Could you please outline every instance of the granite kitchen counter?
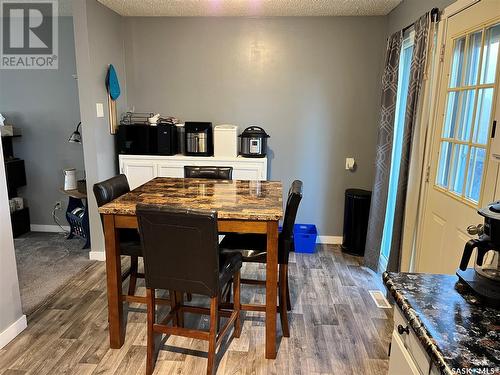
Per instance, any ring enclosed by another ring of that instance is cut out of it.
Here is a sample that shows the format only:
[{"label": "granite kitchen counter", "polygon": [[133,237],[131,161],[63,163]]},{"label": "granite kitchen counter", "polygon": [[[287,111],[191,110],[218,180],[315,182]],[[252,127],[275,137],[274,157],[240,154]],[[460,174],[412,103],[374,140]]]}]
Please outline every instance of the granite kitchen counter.
[{"label": "granite kitchen counter", "polygon": [[458,282],[458,277],[449,275],[399,273],[385,272],[383,276],[384,283],[432,360],[443,374],[500,374],[500,310],[483,306],[467,287]]}]

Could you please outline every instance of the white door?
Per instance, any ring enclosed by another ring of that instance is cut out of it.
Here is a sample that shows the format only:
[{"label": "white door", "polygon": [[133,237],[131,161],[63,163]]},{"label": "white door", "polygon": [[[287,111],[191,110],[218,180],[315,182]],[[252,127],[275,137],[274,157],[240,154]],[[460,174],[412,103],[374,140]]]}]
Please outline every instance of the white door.
[{"label": "white door", "polygon": [[131,189],[134,189],[139,186],[151,180],[156,177],[156,165],[153,161],[149,160],[128,160],[126,159],[122,161],[121,172],[126,175]]},{"label": "white door", "polygon": [[417,251],[416,268],[418,272],[446,273],[451,274],[456,272],[466,242],[471,238],[466,230],[469,225],[482,222],[481,217],[476,212],[478,208],[494,200],[498,163],[492,160],[489,150],[493,121],[499,118],[500,105],[495,105],[498,88],[498,63],[500,32],[500,0],[483,0],[478,3],[449,18],[446,31],[443,67],[438,98],[430,162],[429,185],[425,203],[422,232]]}]

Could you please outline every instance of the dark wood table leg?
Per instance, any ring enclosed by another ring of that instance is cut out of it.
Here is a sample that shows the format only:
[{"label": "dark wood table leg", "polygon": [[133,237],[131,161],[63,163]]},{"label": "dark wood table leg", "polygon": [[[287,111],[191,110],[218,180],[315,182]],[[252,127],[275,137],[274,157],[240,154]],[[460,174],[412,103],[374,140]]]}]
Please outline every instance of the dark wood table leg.
[{"label": "dark wood table leg", "polygon": [[106,261],[107,288],[108,304],[108,319],[109,329],[110,347],[114,349],[121,348],[124,342],[125,336],[125,328],[123,320],[123,305],[121,299],[121,261],[120,257],[118,232],[115,227],[115,219],[114,215],[104,215],[104,231],[105,239]]},{"label": "dark wood table leg", "polygon": [[266,276],[266,353],[265,355],[266,359],[276,359],[276,330],[277,308],[277,294],[278,272],[278,221],[271,221],[267,223],[267,253]]}]

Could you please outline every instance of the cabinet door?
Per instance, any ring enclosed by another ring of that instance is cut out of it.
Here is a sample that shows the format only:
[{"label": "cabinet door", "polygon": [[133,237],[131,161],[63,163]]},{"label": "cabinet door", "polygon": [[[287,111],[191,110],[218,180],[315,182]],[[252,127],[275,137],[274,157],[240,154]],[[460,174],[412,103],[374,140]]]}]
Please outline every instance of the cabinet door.
[{"label": "cabinet door", "polygon": [[421,375],[418,369],[414,363],[411,356],[407,351],[404,345],[397,332],[398,331],[394,331],[392,336],[388,375]]},{"label": "cabinet door", "polygon": [[158,177],[184,178],[184,165],[188,165],[184,162],[180,161],[162,161],[158,163]]},{"label": "cabinet door", "polygon": [[242,180],[266,180],[263,169],[263,165],[259,163],[239,163],[235,165],[233,172],[233,179]]},{"label": "cabinet door", "polygon": [[134,189],[139,186],[151,180],[156,177],[156,165],[153,161],[147,160],[123,160],[121,171],[123,173],[126,175],[131,189]]}]

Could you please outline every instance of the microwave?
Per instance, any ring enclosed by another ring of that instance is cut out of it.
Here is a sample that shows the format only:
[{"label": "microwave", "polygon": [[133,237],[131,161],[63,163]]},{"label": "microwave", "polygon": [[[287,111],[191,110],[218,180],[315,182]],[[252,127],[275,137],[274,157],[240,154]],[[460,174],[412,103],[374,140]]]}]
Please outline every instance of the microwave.
[{"label": "microwave", "polygon": [[159,124],[155,126],[140,124],[132,124],[130,125],[120,125],[117,130],[117,135],[116,139],[117,151],[119,154],[138,155],[173,155],[177,154],[177,127],[172,124]]}]

